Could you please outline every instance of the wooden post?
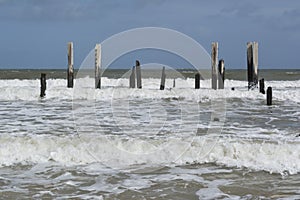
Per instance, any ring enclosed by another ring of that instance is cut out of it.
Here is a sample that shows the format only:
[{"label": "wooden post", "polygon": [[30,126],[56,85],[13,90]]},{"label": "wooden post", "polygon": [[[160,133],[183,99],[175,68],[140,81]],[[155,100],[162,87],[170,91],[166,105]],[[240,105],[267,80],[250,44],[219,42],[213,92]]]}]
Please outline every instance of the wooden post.
[{"label": "wooden post", "polygon": [[176,82],[175,77],[173,80],[173,88],[175,88]]},{"label": "wooden post", "polygon": [[98,87],[100,90],[101,86],[101,48],[100,44],[96,44],[95,49],[95,86],[96,90]]},{"label": "wooden post", "polygon": [[219,60],[218,69],[218,73],[219,71],[218,76],[218,88],[220,89],[224,89],[225,72],[224,61],[223,59]]},{"label": "wooden post", "polygon": [[217,42],[213,42],[212,45],[211,59],[212,69],[212,89],[217,89],[217,77],[218,79],[217,73],[218,75],[217,71],[218,55],[218,44]]},{"label": "wooden post", "polygon": [[135,88],[135,66],[133,66],[132,69],[129,82],[129,87],[131,88]]},{"label": "wooden post", "polygon": [[142,87],[141,72],[140,63],[137,59],[136,62],[136,72],[137,84],[137,88],[141,89]]},{"label": "wooden post", "polygon": [[254,72],[253,76],[255,87],[257,87],[258,83],[258,44],[257,42],[253,42],[253,47],[252,45],[253,51],[253,71],[254,69],[253,74]]},{"label": "wooden post", "polygon": [[74,77],[73,72],[74,71],[73,66],[74,59],[73,58],[73,42],[69,42],[68,45],[68,63],[67,80],[67,87],[69,88],[73,88],[73,81]]},{"label": "wooden post", "polygon": [[40,90],[41,88],[40,92],[40,96],[42,99],[45,95],[46,85],[46,74],[45,73],[41,73],[40,83],[41,85]]},{"label": "wooden post", "polygon": [[259,82],[259,89],[260,93],[265,94],[265,88],[264,79],[260,79]]},{"label": "wooden post", "polygon": [[258,43],[256,42],[248,42],[247,45],[247,62],[248,80],[248,89],[252,89],[256,87],[257,87],[258,81]]},{"label": "wooden post", "polygon": [[272,105],[272,87],[268,87],[267,90],[267,105]]},{"label": "wooden post", "polygon": [[164,90],[165,88],[165,82],[166,76],[165,71],[165,67],[163,67],[162,71],[161,82],[160,86],[160,90]]},{"label": "wooden post", "polygon": [[197,73],[195,75],[195,89],[199,89],[200,87],[200,75],[201,74]]}]

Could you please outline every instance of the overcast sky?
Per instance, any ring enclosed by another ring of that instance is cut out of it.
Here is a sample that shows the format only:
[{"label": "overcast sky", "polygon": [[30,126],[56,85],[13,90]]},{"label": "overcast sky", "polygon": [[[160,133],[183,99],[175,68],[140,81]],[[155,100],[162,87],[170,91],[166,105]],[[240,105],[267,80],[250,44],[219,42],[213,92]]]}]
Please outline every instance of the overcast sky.
[{"label": "overcast sky", "polygon": [[[141,27],[161,27],[173,29],[183,33],[193,38],[209,52],[213,41],[219,41],[219,58],[224,58],[227,68],[246,68],[246,41],[259,41],[259,68],[300,68],[299,60],[300,54],[300,0],[211,0],[207,1],[191,0],[106,0],[0,0],[0,27],[1,32],[0,43],[0,68],[58,68],[65,69],[67,64],[67,42],[74,41],[75,64],[77,68],[96,43],[100,43],[112,35],[129,29]],[[143,62],[156,62],[157,52],[152,53],[153,57],[138,52],[122,59],[122,67],[130,67],[135,63],[133,58],[138,57]],[[166,54],[163,59],[171,59],[168,64],[177,66],[180,62]],[[121,61],[114,64],[119,66]]]}]

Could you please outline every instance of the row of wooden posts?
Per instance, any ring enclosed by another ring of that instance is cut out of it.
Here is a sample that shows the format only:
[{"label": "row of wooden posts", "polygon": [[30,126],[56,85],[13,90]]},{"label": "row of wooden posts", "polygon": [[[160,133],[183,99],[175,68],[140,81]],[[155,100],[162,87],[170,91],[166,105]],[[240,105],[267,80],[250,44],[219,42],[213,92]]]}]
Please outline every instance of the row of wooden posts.
[{"label": "row of wooden posts", "polygon": [[[247,62],[248,84],[248,90],[252,89],[257,88],[258,82],[258,42],[247,42]],[[212,89],[224,89],[225,71],[225,65],[223,59],[218,60],[218,42],[213,42],[212,45],[211,56],[212,78]],[[131,73],[129,79],[129,87],[142,89],[142,85],[141,68],[140,63],[137,59],[135,64],[132,68]],[[67,88],[73,88],[74,82],[74,67],[73,46],[73,42],[68,42],[68,60],[67,83]],[[101,45],[96,43],[95,50],[95,88],[100,90],[101,86]],[[40,96],[43,97],[45,96],[46,84],[46,74],[42,73],[41,76],[41,91]],[[163,67],[161,77],[160,90],[165,90],[165,82],[166,76],[165,67]],[[272,87],[268,87],[267,92],[267,105],[272,105]],[[201,76],[198,72],[195,75],[195,89],[199,89]],[[259,90],[263,95],[265,92],[264,79],[259,79]],[[175,78],[172,86],[175,87]]]}]

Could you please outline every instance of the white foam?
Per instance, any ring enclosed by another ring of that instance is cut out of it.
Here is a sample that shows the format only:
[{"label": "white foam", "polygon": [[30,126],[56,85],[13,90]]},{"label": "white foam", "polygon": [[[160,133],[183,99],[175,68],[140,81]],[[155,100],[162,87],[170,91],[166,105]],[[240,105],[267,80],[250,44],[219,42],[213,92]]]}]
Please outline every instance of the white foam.
[{"label": "white foam", "polygon": [[231,195],[226,194],[219,189],[218,186],[221,185],[226,185],[228,184],[228,180],[220,179],[218,180],[214,180],[210,182],[207,184],[207,188],[203,188],[197,191],[196,194],[198,197],[199,195],[199,199],[241,199],[237,196]]},{"label": "white foam", "polygon": [[[29,135],[27,131],[25,136],[16,136],[1,134],[0,139],[0,165],[4,166],[19,163],[43,163],[52,161],[68,165],[88,164],[98,162],[111,167],[126,167],[138,164],[157,165],[162,165],[211,162],[229,166],[246,167],[257,170],[263,170],[280,173],[287,171],[292,174],[300,173],[300,160],[299,153],[300,149],[299,140],[292,142],[280,142],[292,137],[280,137],[281,130],[275,128],[271,131],[279,137],[271,137],[279,142],[261,142],[270,138],[266,137],[260,141],[252,141],[245,138],[216,138],[209,138],[209,136],[202,136],[191,141],[191,137],[181,139],[180,134],[172,134],[179,138],[163,137],[155,141],[132,138],[93,136],[79,135],[82,137],[38,135],[31,134],[32,130],[28,122]],[[246,90],[247,82],[243,81],[225,80],[225,90],[210,90],[210,80],[201,81],[201,90],[194,90],[194,79],[176,79],[176,88],[172,88],[173,80],[167,78],[165,91],[159,91],[160,79],[143,79],[143,89],[128,89],[128,79],[111,79],[103,77],[102,82],[103,89],[98,90],[93,89],[95,79],[85,78],[75,80],[75,88],[66,88],[66,80],[60,79],[53,79],[47,80],[46,100],[78,99],[89,100],[100,99],[109,102],[112,98],[119,99],[126,99],[133,98],[148,99],[175,98],[199,102],[208,101],[212,99],[225,98],[256,99],[260,100],[265,99],[265,95],[259,94],[257,90],[251,91]],[[0,80],[0,100],[9,101],[39,101],[39,80]],[[273,87],[273,96],[275,100],[300,102],[300,81],[274,81],[265,83]],[[245,129],[234,129],[234,131],[241,131],[244,136],[253,138],[260,133],[266,131],[262,128],[251,127],[252,133],[243,134]],[[28,114],[26,110],[20,109],[19,113],[26,116],[37,115],[37,113]],[[51,123],[68,123],[59,120],[51,119]],[[18,127],[20,122],[12,122],[17,123],[7,127]],[[88,117],[85,122],[88,126],[91,122]],[[89,127],[83,126],[83,132]],[[297,116],[298,110],[292,114]],[[231,87],[237,88],[232,92]],[[270,123],[272,118],[265,123]],[[151,132],[155,127],[150,127]],[[188,127],[183,131],[189,131]],[[23,122],[25,126],[27,122]]]},{"label": "white foam", "polygon": [[295,174],[300,172],[300,156],[299,158],[300,145],[298,140],[287,142],[265,142],[258,140],[250,140],[239,138],[221,138],[205,136],[190,138],[169,138],[156,142],[149,139],[143,140],[136,138],[130,138],[97,136],[80,136],[66,137],[33,135],[33,136],[14,137],[2,135],[0,139],[0,166],[9,166],[18,163],[26,164],[29,163],[46,163],[51,161],[66,165],[75,165],[95,163],[100,163],[106,166],[116,168],[125,168],[136,165],[145,164],[152,166],[158,165],[165,166],[176,164],[183,165],[187,163],[215,163],[232,167],[245,167],[255,170],[264,170],[273,173],[286,173]]},{"label": "white foam", "polygon": [[[201,90],[194,90],[194,79],[189,78],[185,80],[180,78],[176,79],[176,88],[173,88],[173,79],[166,79],[166,90],[160,92],[159,88],[160,80],[151,78],[143,79],[143,89],[128,89],[128,79],[112,79],[104,77],[102,79],[102,90],[94,90],[94,79],[90,78],[75,79],[75,87],[72,89],[66,87],[66,80],[60,79],[51,79],[47,80],[46,99],[83,99],[92,100],[96,99],[109,100],[113,98],[149,98],[153,99],[170,98],[180,98],[197,101],[205,101],[210,99],[225,98],[240,98],[261,99],[265,99],[264,95],[259,94],[257,90],[253,91],[248,91],[246,87],[248,83],[244,81],[228,80],[225,81],[225,90],[211,90],[211,80],[205,80],[201,81]],[[39,80],[0,80],[0,100],[16,100],[35,101],[39,100],[40,89]],[[282,101],[289,100],[300,103],[300,80],[295,81],[274,81],[266,82],[266,86],[273,86],[273,99]],[[234,91],[231,90],[232,87],[236,87]]]}]

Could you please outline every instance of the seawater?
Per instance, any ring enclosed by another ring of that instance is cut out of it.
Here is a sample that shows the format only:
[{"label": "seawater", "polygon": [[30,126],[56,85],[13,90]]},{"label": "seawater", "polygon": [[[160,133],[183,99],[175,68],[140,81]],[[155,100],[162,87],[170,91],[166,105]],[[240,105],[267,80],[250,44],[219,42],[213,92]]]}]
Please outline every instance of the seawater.
[{"label": "seawater", "polygon": [[[246,70],[226,70],[225,90],[211,90],[211,80],[201,80],[201,90],[194,90],[194,70],[179,70],[180,78],[176,74],[167,75],[166,90],[160,91],[159,72],[143,72],[143,89],[128,89],[129,81],[125,74],[128,70],[106,70],[102,79],[102,89],[94,90],[94,81],[89,72],[80,74],[75,80],[74,88],[66,88],[65,71],[59,70],[2,70],[0,84],[0,197],[8,199],[30,198],[135,199],[279,199],[299,199],[300,169],[300,122],[300,70],[260,70],[260,77],[264,77],[266,86],[273,86],[273,106],[266,106],[266,97],[256,89],[247,91]],[[40,86],[39,77],[41,72],[47,72],[47,83],[46,98],[39,98]],[[174,78],[177,85],[173,89]]]},{"label": "seawater", "polygon": [[[39,79],[41,73],[46,73],[49,79],[65,79],[67,76],[67,70],[57,69],[12,69],[14,70],[8,69],[0,69],[0,80],[7,79],[21,79],[19,80],[28,79]],[[264,78],[266,81],[270,81],[275,80],[280,81],[299,80],[300,73],[300,69],[262,69],[258,72],[260,78]],[[233,80],[240,80],[247,81],[247,71],[242,69],[226,69],[225,73],[226,79]],[[103,76],[110,78],[121,78],[125,73],[129,71],[128,69],[107,69],[103,72]],[[186,69],[176,69],[176,72],[180,73],[181,76],[187,78],[194,78],[196,70],[194,69]],[[80,70],[76,69],[74,70],[75,76],[79,73],[77,77],[82,77],[94,75],[94,71],[90,72],[85,72],[86,68],[89,69],[92,67],[85,67],[84,70]],[[160,70],[151,70],[155,73],[146,73],[142,75],[147,78],[159,75],[160,77]],[[175,78],[179,75],[172,73],[168,73],[168,78]],[[212,73],[208,70],[200,70],[203,72]]]}]

